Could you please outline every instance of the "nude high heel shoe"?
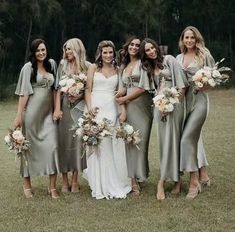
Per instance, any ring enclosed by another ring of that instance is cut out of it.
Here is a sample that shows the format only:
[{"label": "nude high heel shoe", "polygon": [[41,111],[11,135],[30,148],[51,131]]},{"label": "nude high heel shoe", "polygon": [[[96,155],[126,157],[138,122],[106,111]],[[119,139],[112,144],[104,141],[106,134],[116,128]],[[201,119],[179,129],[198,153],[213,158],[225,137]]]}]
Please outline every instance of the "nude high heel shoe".
[{"label": "nude high heel shoe", "polygon": [[198,196],[198,195],[201,191],[201,185],[199,184],[194,188],[189,188],[188,194],[186,195],[186,199],[191,200],[192,200]]}]

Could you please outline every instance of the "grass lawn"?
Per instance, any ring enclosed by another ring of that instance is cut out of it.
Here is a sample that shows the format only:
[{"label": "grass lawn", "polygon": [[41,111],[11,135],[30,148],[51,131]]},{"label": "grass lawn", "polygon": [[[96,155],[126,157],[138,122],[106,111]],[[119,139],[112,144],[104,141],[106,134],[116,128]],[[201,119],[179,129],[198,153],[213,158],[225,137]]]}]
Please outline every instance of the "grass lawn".
[{"label": "grass lawn", "polygon": [[[155,198],[156,183],[159,176],[159,157],[157,149],[155,127],[152,132],[149,158],[151,171],[149,180],[142,185],[142,195],[137,198],[130,196],[123,200],[98,200],[92,199],[88,185],[85,180],[81,180],[82,189],[80,193],[74,194],[62,194],[60,200],[51,200],[47,195],[47,177],[37,177],[32,180],[35,192],[34,198],[29,200],[25,199],[22,192],[22,182],[19,172],[19,162],[15,160],[14,155],[8,152],[3,140],[7,132],[7,128],[11,127],[16,111],[17,105],[16,101],[6,102],[0,102],[0,137],[2,141],[0,145],[0,232],[29,232],[44,232],[49,231],[53,232],[88,231],[117,231],[121,232],[132,231],[136,232],[143,231],[168,231],[191,232],[200,231],[223,232],[235,231],[235,116],[235,89],[229,90],[218,90],[210,92],[210,112],[203,130],[203,137],[209,163],[209,174],[213,185],[204,189],[197,199],[190,201],[185,199],[188,186],[188,175],[183,175],[183,192],[177,197],[172,197],[169,193],[173,183],[166,183],[167,197],[165,201],[159,203]],[[58,187],[61,188],[61,177],[58,177]]]}]

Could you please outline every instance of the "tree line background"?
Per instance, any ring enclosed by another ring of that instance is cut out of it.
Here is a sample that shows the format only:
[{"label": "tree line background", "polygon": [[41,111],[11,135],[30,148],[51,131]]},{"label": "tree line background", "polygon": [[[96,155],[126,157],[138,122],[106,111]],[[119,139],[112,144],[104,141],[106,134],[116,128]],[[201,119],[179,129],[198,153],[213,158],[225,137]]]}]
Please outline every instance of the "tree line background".
[{"label": "tree line background", "polygon": [[[196,26],[200,31],[204,37],[206,44],[216,61],[224,57],[226,58],[224,65],[228,66],[235,70],[235,66],[234,62],[235,58],[235,0],[190,0],[104,0],[100,1],[94,0],[0,0],[0,100],[6,98],[9,94],[13,94],[13,90],[17,81],[19,72],[28,55],[28,47],[32,40],[38,37],[44,38],[48,42],[51,55],[58,63],[62,55],[62,46],[65,41],[70,38],[77,37],[83,41],[87,51],[88,60],[93,61],[94,55],[98,42],[104,39],[111,39],[119,50],[127,37],[134,34],[143,38],[149,37],[157,41],[159,45],[167,45],[169,54],[176,55],[179,53],[178,46],[178,40],[182,30],[189,25]],[[234,78],[230,82],[229,86],[234,85]]]}]

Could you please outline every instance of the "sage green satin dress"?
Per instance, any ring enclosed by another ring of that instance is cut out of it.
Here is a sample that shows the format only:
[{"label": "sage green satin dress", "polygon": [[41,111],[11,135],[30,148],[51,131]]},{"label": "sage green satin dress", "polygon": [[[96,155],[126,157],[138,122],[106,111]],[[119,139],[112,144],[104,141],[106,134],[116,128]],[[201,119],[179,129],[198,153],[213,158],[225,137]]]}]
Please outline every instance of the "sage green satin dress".
[{"label": "sage green satin dress", "polygon": [[[75,137],[73,136],[74,132],[70,130],[78,119],[83,115],[84,109],[85,104],[83,99],[78,100],[74,103],[70,103],[67,96],[62,94],[61,97],[61,111],[63,112],[62,119],[58,122],[59,152],[59,161],[60,169],[62,173],[66,173],[70,171],[77,171],[81,172],[86,166],[86,160],[85,155],[83,156],[83,152],[81,140],[78,136]],[[56,85],[56,89],[60,88],[59,87],[59,82],[61,78],[65,74],[63,71],[63,59],[58,68],[57,72]]]},{"label": "sage green satin dress", "polygon": [[133,126],[135,130],[139,130],[142,140],[139,146],[140,149],[137,149],[136,146],[129,144],[126,145],[126,152],[128,175],[131,178],[137,178],[138,181],[145,181],[149,174],[148,149],[151,129],[153,116],[152,101],[152,97],[148,90],[150,90],[150,85],[148,77],[142,75],[143,70],[141,68],[141,64],[139,60],[134,68],[131,76],[127,76],[124,68],[121,78],[119,88],[124,86],[127,90],[127,95],[131,93],[138,88],[142,88],[146,90],[142,95],[135,99],[127,103],[126,107],[127,109],[127,123]]},{"label": "sage green satin dress", "polygon": [[[166,116],[167,121],[161,121],[161,115],[158,109],[155,108],[156,118],[157,122],[159,153],[160,151],[160,179],[166,181],[179,181],[180,167],[180,143],[182,132],[184,116],[184,101],[180,102],[181,103],[175,105],[174,111],[170,113]],[[167,55],[164,58],[163,63],[164,69],[160,70],[159,74],[154,76],[154,82],[158,92],[162,85],[169,88],[174,87],[181,89],[187,87],[188,83],[186,78],[181,68],[176,59],[173,56]]]},{"label": "sage green satin dress", "polygon": [[184,54],[180,54],[176,57],[183,70],[190,84],[190,86],[186,94],[186,113],[185,117],[184,128],[181,141],[181,151],[180,170],[190,172],[196,171],[200,168],[208,165],[205,152],[202,141],[201,134],[202,127],[206,119],[209,109],[209,101],[207,92],[200,91],[196,94],[193,93],[192,76],[200,69],[204,66],[208,66],[213,67],[215,63],[213,57],[208,53],[206,57],[204,65],[199,64],[196,60],[191,63],[188,67],[184,67],[183,64]]},{"label": "sage green satin dress", "polygon": [[[54,82],[54,76],[50,73],[46,73],[46,75],[42,76],[38,73],[36,78],[37,82],[31,84],[30,80],[32,71],[32,65],[29,61],[22,68],[15,93],[20,96],[29,96],[27,104],[23,116],[23,132],[26,138],[30,143],[30,153],[27,157],[27,166],[22,158],[21,165],[21,174],[23,177],[49,175],[59,173],[58,149],[57,126],[52,120],[53,108],[53,95],[52,86]],[[55,62],[51,59],[50,61],[53,67],[55,67]]]}]

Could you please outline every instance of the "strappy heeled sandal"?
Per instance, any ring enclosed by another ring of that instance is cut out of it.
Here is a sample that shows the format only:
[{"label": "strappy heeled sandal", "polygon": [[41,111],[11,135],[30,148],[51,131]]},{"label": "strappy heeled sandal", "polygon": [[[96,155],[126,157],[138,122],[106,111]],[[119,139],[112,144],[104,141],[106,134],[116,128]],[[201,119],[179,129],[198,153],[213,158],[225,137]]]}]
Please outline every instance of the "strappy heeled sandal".
[{"label": "strappy heeled sandal", "polygon": [[33,193],[31,188],[24,188],[23,186],[23,191],[25,196],[27,199],[32,198],[33,198]]},{"label": "strappy heeled sandal", "polygon": [[57,199],[60,198],[59,194],[56,189],[49,189],[48,187],[48,192],[49,196],[53,199]]},{"label": "strappy heeled sandal", "polygon": [[189,188],[188,194],[186,195],[186,199],[192,200],[198,196],[198,195],[201,191],[201,185],[200,184],[198,185],[197,186],[193,188]]}]

